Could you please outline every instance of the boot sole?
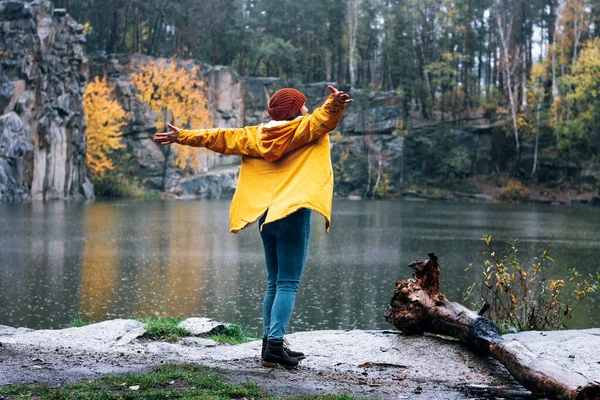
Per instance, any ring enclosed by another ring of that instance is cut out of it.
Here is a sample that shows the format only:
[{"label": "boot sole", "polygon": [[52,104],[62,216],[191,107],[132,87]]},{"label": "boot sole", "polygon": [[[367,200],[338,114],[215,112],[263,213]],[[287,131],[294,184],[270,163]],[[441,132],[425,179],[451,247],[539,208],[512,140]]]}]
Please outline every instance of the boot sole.
[{"label": "boot sole", "polygon": [[[300,356],[296,357],[293,358],[295,358],[299,361],[306,359],[306,356]],[[263,361],[263,359],[261,356],[261,361]]]},{"label": "boot sole", "polygon": [[278,365],[286,369],[294,369],[298,367],[296,366],[288,366],[281,364],[269,362],[263,360],[261,363],[263,367],[270,368],[274,368]]}]

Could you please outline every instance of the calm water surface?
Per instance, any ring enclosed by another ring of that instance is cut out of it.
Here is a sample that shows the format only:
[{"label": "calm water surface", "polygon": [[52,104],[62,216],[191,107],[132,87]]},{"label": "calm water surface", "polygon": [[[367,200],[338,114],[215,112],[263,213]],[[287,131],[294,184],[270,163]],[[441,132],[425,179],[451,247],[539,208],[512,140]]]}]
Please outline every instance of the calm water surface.
[{"label": "calm water surface", "polygon": [[[228,202],[222,201],[144,201],[65,203],[0,204],[0,324],[36,328],[61,328],[78,316],[97,321],[111,318],[150,315],[185,316],[207,316],[223,321],[241,323],[257,334],[260,330],[262,298],[266,283],[262,247],[256,226],[251,226],[238,235],[228,233]],[[408,263],[434,250],[442,266],[441,289],[452,300],[461,301],[465,290],[475,278],[478,269],[464,270],[470,263],[481,264],[482,234],[491,234],[498,245],[510,238],[520,238],[524,260],[531,260],[555,233],[551,254],[557,261],[551,266],[553,273],[564,276],[569,268],[575,267],[585,274],[599,271],[600,235],[600,209],[587,206],[514,205],[387,201],[367,202],[335,201],[331,234],[325,234],[323,218],[315,212],[308,260],[289,331],[316,329],[392,329],[382,316],[392,296],[395,280],[409,278]],[[599,295],[594,296],[577,311],[570,328],[600,327]]]}]

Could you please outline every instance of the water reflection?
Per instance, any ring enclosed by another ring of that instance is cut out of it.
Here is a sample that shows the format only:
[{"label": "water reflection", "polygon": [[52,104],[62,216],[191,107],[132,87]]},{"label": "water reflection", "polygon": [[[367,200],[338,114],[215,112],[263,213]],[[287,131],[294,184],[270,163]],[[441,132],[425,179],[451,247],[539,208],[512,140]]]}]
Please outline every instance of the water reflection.
[{"label": "water reflection", "polygon": [[88,320],[100,320],[103,315],[111,317],[116,315],[117,300],[115,294],[120,282],[120,261],[121,245],[119,239],[119,224],[121,220],[119,210],[109,204],[98,203],[88,206],[83,215],[85,231],[80,281],[80,293],[79,306],[81,317]]},{"label": "water reflection", "polygon": [[[244,324],[257,334],[260,330],[262,300],[266,278],[261,242],[255,225],[237,235],[228,234],[228,202],[190,201],[118,201],[87,204],[65,203],[0,204],[0,324],[34,327],[62,327],[78,315],[91,320],[149,315],[188,316],[200,315]],[[428,252],[435,251],[442,265],[441,286],[450,299],[461,300],[465,290],[478,274],[477,268],[464,272],[469,263],[482,263],[480,235],[491,233],[498,244],[512,237],[521,238],[521,252],[530,259],[543,247],[552,233],[557,235],[550,252],[557,261],[551,270],[562,277],[574,265],[584,274],[599,271],[595,256],[600,248],[600,209],[588,207],[515,206],[433,202],[339,202],[335,203],[331,234],[325,235],[323,218],[315,213],[308,260],[290,330],[325,329],[376,329],[389,328],[382,315],[392,296],[395,280],[409,278],[411,271],[405,266],[414,259],[426,257]],[[598,297],[590,299],[577,313],[571,327],[582,328],[598,326]]]},{"label": "water reflection", "polygon": [[61,323],[57,318],[56,310],[60,308],[63,314],[73,313],[76,306],[77,273],[73,270],[81,265],[81,225],[80,220],[71,217],[80,213],[82,205],[59,202],[50,203],[14,204],[2,205],[0,213],[0,323],[4,324],[37,328],[57,325]]}]

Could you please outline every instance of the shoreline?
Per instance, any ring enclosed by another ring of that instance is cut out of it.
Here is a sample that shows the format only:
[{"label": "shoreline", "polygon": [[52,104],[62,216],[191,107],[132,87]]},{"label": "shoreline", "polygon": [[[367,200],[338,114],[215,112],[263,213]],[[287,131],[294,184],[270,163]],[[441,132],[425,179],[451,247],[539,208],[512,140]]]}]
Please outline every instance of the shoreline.
[{"label": "shoreline", "polygon": [[[468,399],[484,393],[495,393],[500,397],[530,399],[532,395],[523,388],[493,359],[473,353],[463,343],[434,336],[407,336],[396,331],[382,330],[318,331],[298,332],[287,336],[292,347],[305,352],[308,356],[295,371],[260,367],[260,340],[237,345],[220,344],[204,337],[187,336],[175,343],[139,339],[147,328],[141,322],[133,320],[110,320],[82,327],[51,330],[33,330],[0,326],[0,385],[33,383],[60,386],[66,383],[105,376],[147,371],[154,366],[170,362],[191,363],[216,369],[232,383],[255,382],[263,389],[280,395],[331,394],[349,393],[353,395],[382,399],[407,397],[421,399]],[[509,339],[519,340],[543,356],[581,373],[589,379],[600,381],[600,328],[584,330],[533,332],[505,335]]]}]

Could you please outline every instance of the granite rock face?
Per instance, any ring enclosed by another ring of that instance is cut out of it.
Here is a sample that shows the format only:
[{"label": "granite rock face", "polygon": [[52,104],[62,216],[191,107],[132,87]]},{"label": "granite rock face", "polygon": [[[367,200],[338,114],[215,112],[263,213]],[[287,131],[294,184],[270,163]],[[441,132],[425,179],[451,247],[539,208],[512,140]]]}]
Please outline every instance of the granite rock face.
[{"label": "granite rock face", "polygon": [[[423,122],[405,118],[405,107],[400,96],[393,92],[357,93],[355,102],[348,107],[338,129],[343,135],[332,135],[332,162],[335,174],[335,191],[338,196],[361,198],[400,196],[403,187],[431,174],[447,174],[438,179],[464,178],[476,174],[488,174],[505,166],[497,165],[511,148],[500,126],[489,124],[462,128],[451,126],[437,127]],[[172,194],[187,197],[228,199],[232,197],[237,184],[238,168],[231,169],[241,163],[239,156],[225,156],[208,151],[201,153],[201,168],[188,177],[175,165],[173,152],[153,142],[152,137],[156,130],[157,117],[147,105],[139,101],[131,75],[155,59],[147,56],[122,54],[98,57],[90,59],[90,77],[106,75],[116,91],[116,97],[130,116],[124,137],[128,153],[132,156],[136,176],[144,180],[146,189],[160,191],[164,189]],[[259,124],[268,120],[268,100],[277,90],[286,86],[286,82],[278,78],[240,77],[227,67],[217,67],[201,64],[197,79],[204,81],[213,126],[235,128]],[[330,93],[327,86],[336,82],[319,82],[298,87],[307,97],[307,105],[310,111],[322,105]],[[177,60],[177,66],[187,68],[198,64],[190,60]],[[411,133],[407,136],[407,125],[411,125]],[[434,159],[435,151],[443,155]]]},{"label": "granite rock face", "polygon": [[239,174],[239,168],[228,168],[216,171],[211,171],[205,174],[198,174],[182,179],[179,183],[180,193],[187,196],[193,196],[204,199],[227,199],[232,198],[236,188]]},{"label": "granite rock face", "polygon": [[[83,28],[62,9],[54,9],[49,1],[0,0],[0,201],[16,201],[93,198],[93,188],[85,162],[86,132],[82,95],[90,78],[106,75],[120,103],[128,114],[123,136],[131,174],[143,181],[147,190],[169,192],[175,195],[217,198],[230,198],[235,189],[239,157],[221,155],[206,150],[200,154],[200,166],[191,177],[175,166],[173,150],[152,141],[156,129],[157,115],[139,99],[131,75],[155,59],[137,54],[114,54],[85,60]],[[336,194],[357,198],[401,195],[404,186],[435,180],[443,182],[515,169],[507,160],[513,160],[514,142],[507,138],[502,128],[506,121],[489,121],[478,117],[464,126],[423,121],[395,92],[357,92],[353,93],[356,102],[349,106],[338,129],[344,136],[332,135],[332,160],[336,176]],[[206,83],[208,104],[214,127],[241,127],[267,121],[268,98],[287,83],[279,78],[240,77],[227,67],[199,64],[193,60],[177,60],[178,67],[201,66],[195,78]],[[307,96],[307,105],[311,111],[321,105],[330,93],[326,86],[336,82],[318,82],[299,87]],[[559,179],[556,168],[540,162],[537,173],[541,182]],[[522,141],[521,168],[530,171],[533,161],[531,143]],[[589,169],[582,174],[582,182],[594,185],[600,180],[600,172]]]},{"label": "granite rock face", "polygon": [[[132,74],[139,73],[144,66],[153,61],[168,63],[169,60],[159,59],[137,54],[114,54],[105,56],[91,58],[89,62],[90,78],[106,75],[110,86],[114,88],[117,99],[128,115],[127,124],[123,136],[127,151],[132,157],[134,174],[145,182],[146,189],[158,191],[165,190],[172,193],[183,193],[180,183],[186,176],[175,164],[175,154],[166,147],[153,142],[152,137],[157,131],[157,116],[149,106],[137,98],[138,93],[132,78]],[[192,60],[177,60],[177,67],[189,68],[196,65],[200,66],[196,79],[205,82],[207,101],[211,114],[214,127],[239,127],[244,125],[244,98],[245,92],[240,78],[227,67],[215,67],[197,63]],[[224,164],[231,165],[240,163],[239,157],[222,155],[207,151],[200,151],[200,168],[194,176],[202,176],[214,168]],[[226,176],[225,181],[230,181]]]},{"label": "granite rock face", "polygon": [[80,199],[93,197],[85,160],[85,119],[82,96],[87,80],[87,70],[84,59],[84,42],[83,27],[61,10],[54,9],[50,1],[28,1],[0,1],[0,131],[0,201],[16,201],[66,199]]},{"label": "granite rock face", "polygon": [[[90,77],[107,75],[111,86],[115,88],[117,99],[128,114],[129,118],[124,136],[129,153],[135,165],[135,174],[144,180],[146,188],[150,190],[165,190],[174,194],[202,198],[231,198],[235,190],[239,168],[231,168],[242,162],[238,156],[226,156],[207,151],[201,154],[201,168],[191,176],[184,176],[183,172],[175,166],[173,153],[151,141],[156,129],[157,115],[137,98],[137,92],[130,74],[139,72],[142,67],[155,59],[141,55],[119,54],[91,58],[89,63]],[[281,78],[240,77],[227,67],[198,64],[190,60],[177,60],[177,67],[201,66],[197,78],[205,82],[207,99],[214,127],[229,127],[234,128],[259,124],[268,120],[268,101],[272,94],[287,85]],[[352,148],[364,157],[365,148],[362,144],[365,134],[375,134],[379,136],[373,140],[375,151],[383,150],[385,167],[394,170],[402,151],[403,137],[397,137],[397,128],[402,110],[399,98],[393,93],[383,93],[374,98],[374,108],[349,107],[339,129],[354,136],[340,141],[344,146],[351,143]],[[321,106],[330,93],[326,86],[331,82],[320,82],[299,87],[307,96],[309,111]],[[346,179],[354,180],[345,187],[359,187],[362,176],[358,173]],[[347,150],[334,141],[332,145],[334,159]]]}]

